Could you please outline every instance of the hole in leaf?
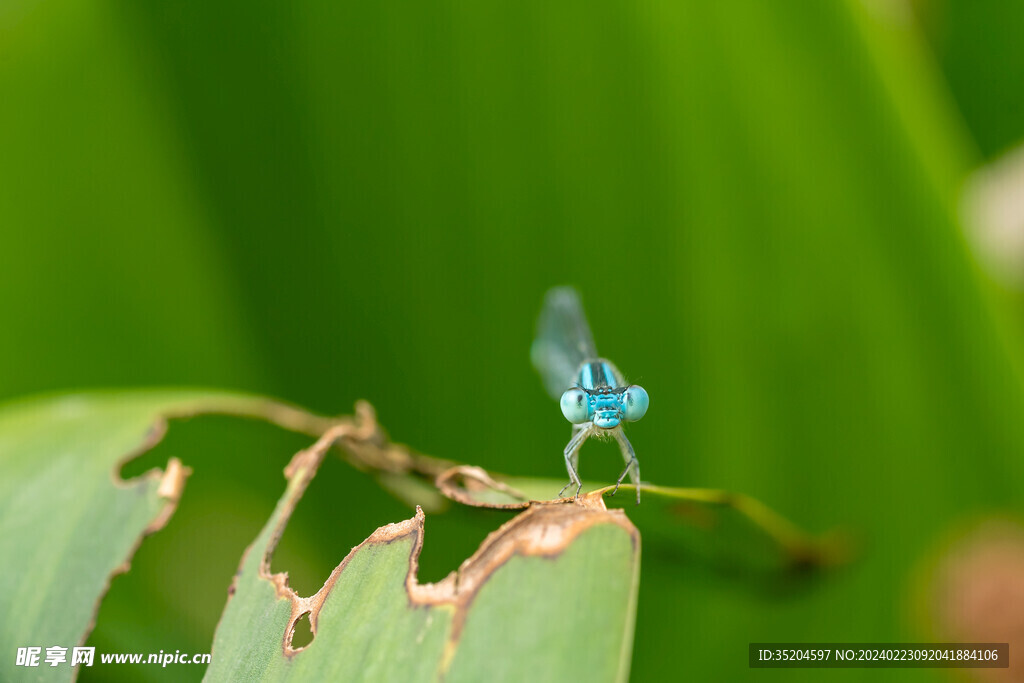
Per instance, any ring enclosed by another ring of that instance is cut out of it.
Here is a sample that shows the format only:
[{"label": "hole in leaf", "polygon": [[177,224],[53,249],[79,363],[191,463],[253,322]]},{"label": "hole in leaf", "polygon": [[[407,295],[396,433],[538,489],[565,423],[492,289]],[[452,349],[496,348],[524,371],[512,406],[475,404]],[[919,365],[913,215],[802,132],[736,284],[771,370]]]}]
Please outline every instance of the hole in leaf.
[{"label": "hole in leaf", "polygon": [[295,650],[299,650],[309,645],[314,640],[314,635],[311,629],[310,612],[307,611],[298,617],[292,628],[291,641],[291,647]]}]

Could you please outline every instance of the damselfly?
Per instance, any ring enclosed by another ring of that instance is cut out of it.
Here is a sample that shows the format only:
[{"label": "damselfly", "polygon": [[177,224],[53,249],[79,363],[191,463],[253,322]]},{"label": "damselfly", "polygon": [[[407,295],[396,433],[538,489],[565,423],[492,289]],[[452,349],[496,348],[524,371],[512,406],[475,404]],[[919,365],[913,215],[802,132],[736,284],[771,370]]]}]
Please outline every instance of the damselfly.
[{"label": "damselfly", "polygon": [[559,495],[575,483],[577,497],[582,487],[578,472],[579,450],[589,437],[614,438],[620,447],[626,466],[617,481],[613,495],[627,475],[635,486],[637,503],[640,499],[640,482],[639,465],[632,446],[624,434],[621,423],[640,420],[647,411],[649,400],[647,392],[639,385],[625,385],[617,368],[609,361],[598,356],[577,292],[571,287],[556,287],[546,294],[538,325],[537,336],[530,350],[533,364],[541,375],[548,393],[560,402],[562,413],[573,426],[571,439],[564,450],[564,459],[570,480]]}]

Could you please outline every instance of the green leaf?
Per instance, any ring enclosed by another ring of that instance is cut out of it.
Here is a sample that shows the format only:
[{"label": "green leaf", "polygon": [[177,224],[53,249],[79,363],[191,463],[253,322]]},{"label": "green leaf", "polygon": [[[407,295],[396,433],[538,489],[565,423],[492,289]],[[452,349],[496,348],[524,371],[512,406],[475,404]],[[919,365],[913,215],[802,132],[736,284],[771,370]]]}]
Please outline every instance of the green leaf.
[{"label": "green leaf", "polygon": [[[639,534],[621,511],[608,511],[599,497],[576,504],[533,506],[491,534],[472,557],[440,583],[419,584],[416,565],[424,539],[425,516],[420,507],[412,519],[382,527],[343,560],[316,595],[301,599],[287,584],[287,574],[270,574],[271,555],[295,506],[332,445],[342,445],[355,465],[374,471],[394,489],[438,503],[413,476],[431,477],[452,464],[418,455],[387,442],[365,403],[353,419],[326,420],[260,397],[201,391],[130,391],[29,399],[0,408],[0,554],[5,564],[0,581],[2,626],[0,669],[11,671],[18,647],[71,647],[84,641],[112,574],[125,570],[142,537],[164,526],[181,494],[188,471],[177,459],[136,479],[122,482],[117,473],[123,462],[159,442],[170,418],[210,412],[262,418],[297,431],[323,434],[314,446],[297,454],[287,469],[288,486],[272,517],[244,559],[216,637],[208,679],[278,679],[292,675],[308,679],[494,680],[496,668],[508,681],[540,676],[585,676],[592,680],[625,680],[629,670],[639,571]],[[291,647],[294,622],[308,616],[315,639],[301,651]],[[33,675],[67,680],[76,668],[34,668]],[[564,656],[571,646],[577,656]]]},{"label": "green leaf", "polygon": [[[314,447],[297,455],[288,469],[289,484],[270,521],[247,552],[216,636],[207,680],[428,680],[456,681],[553,679],[626,680],[629,668],[639,572],[639,534],[621,511],[608,511],[599,498],[577,504],[534,505],[492,533],[460,569],[436,584],[419,584],[416,564],[424,539],[425,516],[419,508],[414,518],[382,527],[350,552],[313,597],[299,597],[287,585],[287,574],[270,574],[271,556],[289,518],[332,441],[361,428],[346,426],[325,435]],[[304,648],[291,647],[295,623],[308,617],[315,640]]]},{"label": "green leaf", "polygon": [[[164,471],[154,470],[129,482],[118,479],[119,466],[127,459],[159,442],[170,418],[212,412],[265,418],[297,428],[316,428],[318,419],[264,398],[216,392],[182,391],[128,391],[36,398],[7,404],[0,409],[0,580],[0,671],[11,672],[18,647],[71,647],[82,643],[91,629],[98,602],[106,591],[112,574],[127,570],[131,557],[143,536],[162,527],[174,509],[189,471],[173,458]],[[64,665],[51,672],[59,678],[70,678],[73,668]]]}]

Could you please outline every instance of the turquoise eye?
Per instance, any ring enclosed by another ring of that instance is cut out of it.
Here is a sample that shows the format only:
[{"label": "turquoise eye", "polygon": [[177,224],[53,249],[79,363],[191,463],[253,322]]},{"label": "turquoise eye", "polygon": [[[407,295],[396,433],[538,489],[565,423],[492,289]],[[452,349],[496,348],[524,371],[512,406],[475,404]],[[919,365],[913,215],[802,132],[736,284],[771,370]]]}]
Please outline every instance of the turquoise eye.
[{"label": "turquoise eye", "polygon": [[[625,407],[625,419],[628,421],[637,421],[641,419],[647,411],[649,404],[649,397],[646,391],[640,385],[631,385],[626,390],[624,399]],[[565,400],[563,394],[563,401]]]},{"label": "turquoise eye", "polygon": [[563,393],[560,400],[560,406],[563,414],[570,423],[577,424],[582,424],[588,420],[588,402],[586,393],[582,390],[578,388],[572,388]]}]

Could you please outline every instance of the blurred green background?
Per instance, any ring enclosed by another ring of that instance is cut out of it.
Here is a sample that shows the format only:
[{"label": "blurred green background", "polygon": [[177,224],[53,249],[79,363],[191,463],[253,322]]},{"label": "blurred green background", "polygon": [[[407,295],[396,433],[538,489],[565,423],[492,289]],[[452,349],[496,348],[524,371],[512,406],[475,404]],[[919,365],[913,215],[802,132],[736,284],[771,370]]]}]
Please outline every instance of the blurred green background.
[{"label": "blurred green background", "polygon": [[[711,565],[671,543],[645,540],[633,679],[688,673],[699,681],[743,678],[750,641],[905,641],[952,638],[965,632],[941,620],[929,579],[956,531],[990,515],[1018,515],[1024,490],[1024,410],[1019,295],[1006,291],[971,253],[960,220],[960,192],[970,172],[1024,139],[1024,5],[993,0],[740,2],[139,3],[126,0],[8,0],[0,5],[0,322],[0,397],[95,386],[206,385],[269,393],[329,414],[348,413],[356,398],[370,399],[391,436],[427,453],[514,474],[561,477],[568,427],[529,366],[528,351],[543,291],[554,284],[575,283],[583,294],[599,348],[652,395],[650,414],[629,432],[647,480],[664,485],[721,487],[753,494],[811,531],[845,528],[862,542],[855,563],[819,576],[783,582]],[[187,422],[127,474],[179,457],[195,469],[176,517],[141,548],[130,573],[115,580],[90,643],[105,651],[207,651],[236,563],[283,491],[282,466],[305,441],[269,428],[210,418]],[[407,509],[338,461],[326,465],[289,528],[274,568],[289,570],[300,593],[312,593],[346,552],[380,524],[409,516]],[[423,572],[431,580],[454,568],[504,515],[455,512],[428,518]],[[587,445],[580,464],[586,479],[609,480],[620,471],[615,449]],[[203,673],[120,667],[103,675],[160,680]],[[890,670],[871,673],[876,680],[935,680],[944,674]],[[764,680],[820,680],[821,671],[758,671]]]}]

